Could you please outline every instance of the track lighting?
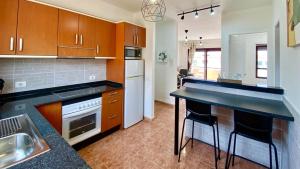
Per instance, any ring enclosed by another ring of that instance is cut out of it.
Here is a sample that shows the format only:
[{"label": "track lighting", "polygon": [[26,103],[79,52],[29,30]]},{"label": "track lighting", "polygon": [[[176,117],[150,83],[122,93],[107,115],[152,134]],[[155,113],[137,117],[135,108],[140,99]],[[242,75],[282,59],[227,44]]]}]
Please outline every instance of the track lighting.
[{"label": "track lighting", "polygon": [[212,17],[215,13],[215,12],[212,5],[211,6],[210,10],[210,14]]},{"label": "track lighting", "polygon": [[206,10],[210,10],[210,13],[208,14],[213,15],[215,14],[215,12],[214,8],[220,7],[220,5],[212,5],[204,8],[198,9],[197,9],[185,12],[184,10],[182,13],[180,13],[176,15],[181,16],[181,20],[184,20],[185,19],[185,15],[187,14],[194,13],[195,18],[198,18],[199,16],[199,12],[202,11]]},{"label": "track lighting", "polygon": [[197,19],[199,16],[197,9],[196,8],[195,18]]}]

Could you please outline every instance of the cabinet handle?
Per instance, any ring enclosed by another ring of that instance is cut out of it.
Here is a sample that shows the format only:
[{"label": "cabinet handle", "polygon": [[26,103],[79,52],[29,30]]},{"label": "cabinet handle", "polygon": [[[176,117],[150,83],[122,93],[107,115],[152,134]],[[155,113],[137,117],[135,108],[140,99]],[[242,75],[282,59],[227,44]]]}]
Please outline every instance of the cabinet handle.
[{"label": "cabinet handle", "polygon": [[14,37],[11,37],[10,40],[10,51],[14,51]]},{"label": "cabinet handle", "polygon": [[113,92],[108,95],[111,96],[118,94],[118,92]]},{"label": "cabinet handle", "polygon": [[137,34],[137,46],[139,43],[139,36]]},{"label": "cabinet handle", "polygon": [[112,104],[118,102],[118,100],[114,100],[109,103]]},{"label": "cabinet handle", "polygon": [[133,40],[134,46],[136,43],[136,38],[134,34],[133,36]]},{"label": "cabinet handle", "polygon": [[113,115],[107,118],[112,119],[113,119],[117,117],[117,115]]},{"label": "cabinet handle", "polygon": [[80,38],[80,45],[83,45],[83,35],[81,33]]},{"label": "cabinet handle", "polygon": [[96,49],[96,53],[99,54],[99,45],[97,45]]},{"label": "cabinet handle", "polygon": [[20,38],[19,41],[19,51],[23,51],[23,38]]},{"label": "cabinet handle", "polygon": [[78,42],[78,34],[76,34],[75,37],[75,43],[77,46]]}]

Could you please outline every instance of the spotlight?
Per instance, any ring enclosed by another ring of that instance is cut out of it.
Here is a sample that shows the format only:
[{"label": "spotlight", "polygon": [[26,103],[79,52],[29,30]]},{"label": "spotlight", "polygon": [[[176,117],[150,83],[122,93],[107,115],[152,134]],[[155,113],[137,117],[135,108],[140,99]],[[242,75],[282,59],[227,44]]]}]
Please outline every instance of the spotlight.
[{"label": "spotlight", "polygon": [[199,16],[198,11],[196,9],[195,18],[197,19]]},{"label": "spotlight", "polygon": [[188,37],[186,35],[185,39],[186,43],[188,41]]},{"label": "spotlight", "polygon": [[202,46],[203,45],[202,38],[201,36],[200,38],[200,46]]},{"label": "spotlight", "polygon": [[210,14],[212,17],[215,13],[215,12],[211,4]]},{"label": "spotlight", "polygon": [[181,19],[182,20],[184,20],[185,16],[184,18],[184,14],[183,12]]}]

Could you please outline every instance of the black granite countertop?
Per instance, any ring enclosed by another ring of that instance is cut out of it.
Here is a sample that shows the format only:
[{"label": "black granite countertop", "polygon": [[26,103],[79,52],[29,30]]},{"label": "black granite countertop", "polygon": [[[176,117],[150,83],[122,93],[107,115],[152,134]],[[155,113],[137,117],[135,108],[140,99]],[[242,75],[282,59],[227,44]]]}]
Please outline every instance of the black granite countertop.
[{"label": "black granite countertop", "polygon": [[294,121],[294,118],[292,114],[288,109],[285,104],[281,101],[266,99],[257,98],[246,96],[236,95],[232,94],[228,94],[220,92],[204,90],[189,88],[184,88],[184,87],[172,93],[169,95],[179,98],[191,100],[203,103],[212,105],[225,107],[236,110],[244,111],[252,113],[266,115],[275,118],[290,121]]},{"label": "black granite countertop", "polygon": [[194,83],[210,85],[215,86],[224,87],[229,88],[246,90],[258,92],[269,93],[274,94],[278,94],[283,95],[285,90],[279,87],[265,86],[261,86],[245,84],[239,84],[223,82],[219,82],[215,81],[198,79],[191,77],[187,77],[182,80],[184,85],[184,83]]},{"label": "black granite countertop", "polygon": [[[82,169],[86,168],[90,168],[85,161],[81,159],[77,153],[61,136],[51,125],[39,112],[36,108],[36,106],[60,101],[64,101],[75,98],[82,97],[94,94],[97,94],[122,88],[122,85],[120,84],[108,81],[103,81],[99,82],[95,82],[77,85],[67,86],[55,88],[44,89],[26,92],[22,92],[13,94],[0,95],[3,104],[0,108],[0,119],[8,118],[14,116],[22,114],[27,114],[31,119],[50,148],[50,151],[43,154],[32,159],[19,164],[10,168],[16,169],[20,169],[29,168],[33,169],[50,168],[58,169],[63,168],[78,168]],[[63,96],[58,95],[58,93],[62,94]]]}]

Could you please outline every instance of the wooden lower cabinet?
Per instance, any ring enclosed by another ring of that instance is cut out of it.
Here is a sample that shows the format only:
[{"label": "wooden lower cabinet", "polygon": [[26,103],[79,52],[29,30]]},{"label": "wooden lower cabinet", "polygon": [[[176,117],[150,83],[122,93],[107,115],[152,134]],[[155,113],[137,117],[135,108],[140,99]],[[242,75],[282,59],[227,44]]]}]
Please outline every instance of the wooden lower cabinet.
[{"label": "wooden lower cabinet", "polygon": [[61,135],[62,133],[62,103],[60,102],[55,102],[57,103],[53,103],[45,105],[38,106],[37,108],[39,111],[49,122]]},{"label": "wooden lower cabinet", "polygon": [[110,129],[119,125],[122,125],[123,119],[123,89],[119,89],[121,90],[117,90],[109,92],[103,93],[102,98],[102,113],[101,132],[104,132],[109,130]]}]

